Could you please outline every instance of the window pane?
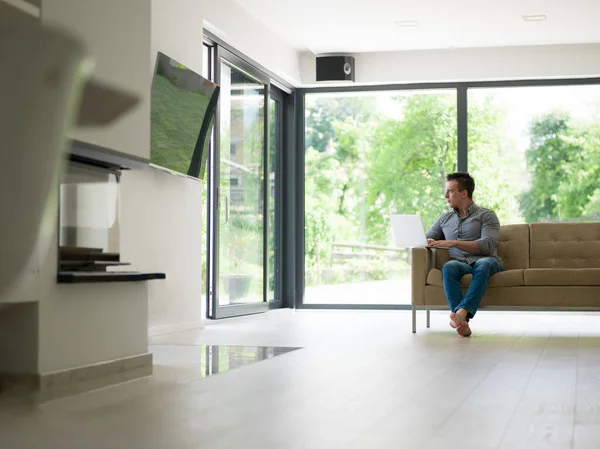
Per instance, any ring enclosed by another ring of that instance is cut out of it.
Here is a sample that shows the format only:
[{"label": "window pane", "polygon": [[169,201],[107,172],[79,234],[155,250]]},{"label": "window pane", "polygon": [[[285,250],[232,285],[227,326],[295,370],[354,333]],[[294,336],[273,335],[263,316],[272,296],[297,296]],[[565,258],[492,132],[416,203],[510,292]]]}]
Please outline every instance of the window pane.
[{"label": "window pane", "polygon": [[222,215],[219,230],[219,261],[220,277],[219,306],[247,303],[258,303],[263,301],[263,215],[264,209],[263,192],[264,130],[265,86],[224,60],[221,64],[220,131],[220,177],[219,190]]},{"label": "window pane", "polygon": [[397,91],[333,94],[306,94],[305,165],[305,303],[388,304],[410,304],[410,268],[409,251],[394,246],[389,217],[394,213],[420,214],[426,230],[446,208],[443,193],[446,174],[456,170],[456,92],[452,90],[439,91]]},{"label": "window pane", "polygon": [[502,224],[545,221],[597,220],[600,207],[600,86],[570,86],[470,89],[468,98],[469,112],[468,134],[469,138],[469,168],[476,181],[475,200],[480,206],[489,207],[496,211]]},{"label": "window pane", "polygon": [[269,146],[267,190],[269,195],[268,212],[268,237],[267,278],[268,282],[267,291],[267,299],[270,301],[277,299],[275,291],[276,276],[276,251],[278,251],[277,243],[278,239],[277,230],[275,226],[276,204],[276,173],[280,144],[279,138],[280,132],[279,114],[281,105],[280,102],[270,98],[269,103]]}]

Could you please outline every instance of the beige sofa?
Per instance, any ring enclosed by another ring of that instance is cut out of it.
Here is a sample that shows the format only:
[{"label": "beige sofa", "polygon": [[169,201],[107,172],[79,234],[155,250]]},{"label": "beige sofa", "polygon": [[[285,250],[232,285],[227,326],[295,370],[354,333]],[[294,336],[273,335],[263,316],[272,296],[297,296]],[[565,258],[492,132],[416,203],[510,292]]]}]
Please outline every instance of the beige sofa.
[{"label": "beige sofa", "polygon": [[[536,223],[529,225],[525,224],[501,226],[498,251],[505,270],[492,276],[480,306],[481,309],[527,310],[600,310],[600,223]],[[449,260],[448,251],[442,249],[412,248],[412,332],[416,333],[416,310],[427,310],[427,327],[430,326],[430,309],[448,309],[447,301],[444,293],[441,269],[444,263]],[[465,275],[461,281],[465,292],[471,280],[471,275]]]}]

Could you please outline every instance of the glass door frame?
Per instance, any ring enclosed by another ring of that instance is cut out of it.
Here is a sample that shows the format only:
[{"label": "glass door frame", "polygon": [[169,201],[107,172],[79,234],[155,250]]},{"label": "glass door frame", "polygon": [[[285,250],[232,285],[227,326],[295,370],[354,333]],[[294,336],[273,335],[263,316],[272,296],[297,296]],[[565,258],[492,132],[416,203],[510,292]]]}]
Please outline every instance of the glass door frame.
[{"label": "glass door frame", "polygon": [[[274,217],[273,230],[266,226],[265,253],[267,255],[266,266],[268,269],[268,236],[272,231],[274,234],[274,287],[273,292],[274,296],[273,300],[267,301],[270,309],[275,309],[283,307],[282,290],[282,255],[283,229],[281,217],[281,207],[283,203],[283,195],[281,174],[283,169],[284,121],[284,111],[285,93],[270,84],[268,101],[274,100],[277,106],[275,120],[277,121],[276,134],[276,146],[274,150],[275,160],[275,164],[274,168],[275,174],[273,182],[275,190],[274,203]],[[269,210],[271,198],[268,189],[265,189],[265,207]],[[268,270],[265,270],[266,277],[264,285],[268,286]],[[269,166],[271,162],[269,158],[271,154],[267,154],[266,162]],[[267,138],[270,139],[270,127],[269,125]],[[270,150],[270,141],[268,141],[268,146]],[[271,187],[268,183],[266,187]]]},{"label": "glass door frame", "polygon": [[[209,211],[207,221],[208,242],[207,261],[207,296],[208,300],[207,317],[211,319],[216,319],[239,316],[264,312],[270,308],[267,299],[267,250],[268,214],[263,212],[263,284],[262,301],[258,303],[239,304],[223,306],[219,306],[219,250],[220,237],[219,226],[221,218],[220,195],[219,189],[220,179],[220,130],[221,108],[219,103],[216,113],[214,132],[214,145],[209,156],[208,205]],[[215,44],[214,49],[214,62],[213,66],[215,82],[220,85],[221,75],[221,63],[226,62],[250,77],[255,79],[264,85],[264,94],[263,120],[264,124],[263,155],[263,210],[266,211],[268,206],[268,192],[266,186],[268,171],[269,102],[270,78],[247,62],[233,53]]]}]

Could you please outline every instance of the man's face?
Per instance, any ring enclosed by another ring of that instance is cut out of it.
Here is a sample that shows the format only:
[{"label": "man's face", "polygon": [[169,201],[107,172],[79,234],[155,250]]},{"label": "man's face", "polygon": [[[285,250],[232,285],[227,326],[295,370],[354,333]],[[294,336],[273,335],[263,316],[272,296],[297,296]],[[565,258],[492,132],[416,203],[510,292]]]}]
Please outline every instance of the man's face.
[{"label": "man's face", "polygon": [[453,180],[446,182],[445,187],[445,197],[447,201],[449,207],[454,208],[460,207],[464,202],[467,197],[467,191],[465,190],[460,191],[458,181]]}]

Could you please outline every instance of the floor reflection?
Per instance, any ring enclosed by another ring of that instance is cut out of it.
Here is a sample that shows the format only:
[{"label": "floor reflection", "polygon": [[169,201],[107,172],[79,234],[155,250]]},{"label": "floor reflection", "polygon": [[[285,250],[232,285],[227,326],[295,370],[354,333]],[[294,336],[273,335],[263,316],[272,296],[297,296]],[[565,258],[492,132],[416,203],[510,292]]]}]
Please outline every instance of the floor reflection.
[{"label": "floor reflection", "polygon": [[201,367],[202,377],[206,377],[217,374],[272,358],[302,348],[296,347],[249,346],[202,345],[202,350]]}]

